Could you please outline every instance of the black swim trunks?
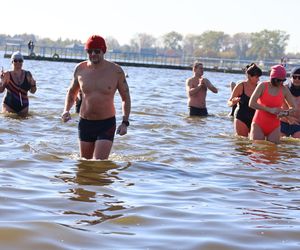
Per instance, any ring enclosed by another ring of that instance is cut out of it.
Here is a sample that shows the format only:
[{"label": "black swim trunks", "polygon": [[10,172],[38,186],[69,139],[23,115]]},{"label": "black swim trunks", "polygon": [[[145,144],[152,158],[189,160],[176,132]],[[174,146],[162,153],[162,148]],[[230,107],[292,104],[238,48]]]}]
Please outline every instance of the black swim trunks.
[{"label": "black swim trunks", "polygon": [[207,108],[198,108],[190,106],[189,109],[190,112],[189,113],[190,116],[206,116],[208,115]]},{"label": "black swim trunks", "polygon": [[296,124],[291,124],[281,121],[281,133],[285,134],[287,136],[291,136],[295,133],[299,132],[300,130],[300,125]]},{"label": "black swim trunks", "polygon": [[81,118],[80,119],[78,125],[78,133],[80,141],[90,142],[94,142],[97,140],[109,140],[113,142],[116,129],[116,120],[115,116],[104,120],[89,120]]}]

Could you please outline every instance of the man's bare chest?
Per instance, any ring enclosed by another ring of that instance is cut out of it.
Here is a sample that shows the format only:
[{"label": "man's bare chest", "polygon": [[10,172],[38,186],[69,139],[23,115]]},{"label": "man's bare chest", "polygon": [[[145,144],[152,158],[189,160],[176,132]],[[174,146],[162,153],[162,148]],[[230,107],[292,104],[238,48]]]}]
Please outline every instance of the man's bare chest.
[{"label": "man's bare chest", "polygon": [[83,93],[96,92],[94,91],[99,92],[103,94],[108,94],[115,91],[118,83],[118,79],[112,75],[96,74],[84,74],[80,76],[79,75],[78,79],[80,86],[81,89]]}]

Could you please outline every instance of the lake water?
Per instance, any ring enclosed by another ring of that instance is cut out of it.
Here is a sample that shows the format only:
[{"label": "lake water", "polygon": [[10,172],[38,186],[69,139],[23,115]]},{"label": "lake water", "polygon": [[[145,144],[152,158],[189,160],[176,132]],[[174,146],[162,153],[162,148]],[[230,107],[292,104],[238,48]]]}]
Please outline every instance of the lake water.
[{"label": "lake water", "polygon": [[[38,89],[36,95],[30,95],[30,115],[26,120],[0,115],[0,250],[23,249],[63,250],[116,249],[149,249],[254,250],[267,249],[271,250],[300,249],[300,186],[299,157],[300,141],[295,139],[285,139],[277,146],[266,143],[252,143],[246,139],[233,136],[233,122],[227,115],[230,109],[225,105],[230,94],[229,81],[243,79],[244,75],[237,75],[208,72],[204,74],[219,88],[219,94],[207,93],[208,118],[188,118],[186,105],[185,80],[193,72],[176,70],[124,67],[127,74],[132,98],[131,125],[126,136],[116,136],[109,161],[85,161],[79,159],[77,137],[78,116],[74,113],[71,122],[64,124],[60,121],[65,96],[75,64],[54,62],[24,61],[24,68],[32,72],[37,81]],[[115,97],[118,124],[121,119],[120,99],[119,95]],[[0,65],[9,70],[10,62],[1,55]]]}]

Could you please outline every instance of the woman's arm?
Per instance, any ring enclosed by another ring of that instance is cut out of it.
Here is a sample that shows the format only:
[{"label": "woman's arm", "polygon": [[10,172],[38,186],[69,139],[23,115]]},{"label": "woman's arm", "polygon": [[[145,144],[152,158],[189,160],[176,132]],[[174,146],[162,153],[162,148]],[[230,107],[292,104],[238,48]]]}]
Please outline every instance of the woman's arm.
[{"label": "woman's arm", "polygon": [[26,74],[27,79],[31,86],[30,90],[28,90],[32,93],[35,93],[37,89],[36,84],[36,82],[32,75],[30,71],[27,71]]},{"label": "woman's arm", "polygon": [[281,108],[273,108],[259,104],[257,101],[261,95],[262,95],[265,88],[265,83],[260,83],[256,88],[250,98],[249,103],[249,107],[253,109],[266,111],[266,112],[276,115],[280,114]]},{"label": "woman's arm", "polygon": [[264,86],[263,84],[259,84],[255,89],[250,98],[249,102],[249,106],[250,108],[259,110],[263,110],[268,112],[267,107],[262,105],[258,104],[257,100],[259,99],[262,94],[264,90]]},{"label": "woman's arm", "polygon": [[240,101],[240,97],[242,93],[242,83],[238,83],[240,84],[237,84],[234,88],[228,101],[227,100],[227,105],[230,107],[234,106],[236,104]]}]

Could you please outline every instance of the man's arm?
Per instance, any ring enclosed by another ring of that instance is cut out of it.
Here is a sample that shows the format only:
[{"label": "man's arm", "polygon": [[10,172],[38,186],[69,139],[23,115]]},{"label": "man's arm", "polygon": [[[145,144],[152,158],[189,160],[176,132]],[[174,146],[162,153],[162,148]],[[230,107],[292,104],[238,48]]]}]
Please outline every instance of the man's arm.
[{"label": "man's arm", "polygon": [[129,126],[129,117],[131,110],[131,101],[129,89],[124,72],[121,69],[120,73],[120,77],[119,79],[117,88],[120,94],[122,101],[122,107],[123,119],[121,125],[118,127],[117,132],[118,134],[123,135],[127,133],[127,126]]},{"label": "man's arm", "polygon": [[195,87],[194,88],[193,82],[191,78],[190,78],[186,80],[186,90],[189,96],[192,96],[197,94],[204,85],[204,83],[202,79],[199,79],[199,84]]},{"label": "man's arm", "polygon": [[289,107],[289,113],[293,113],[295,111],[296,107],[297,106],[294,98],[290,91],[287,87],[288,86],[284,86],[283,89],[284,94],[285,98],[286,101]]},{"label": "man's arm", "polygon": [[71,119],[70,112],[70,110],[74,104],[78,93],[80,88],[80,86],[77,77],[77,68],[76,68],[70,85],[67,92],[65,102],[64,111],[62,115],[62,119],[65,123],[66,122]]},{"label": "man's arm", "polygon": [[6,72],[5,73],[2,67],[1,73],[0,88],[0,93],[4,92],[5,89],[9,83],[9,73],[8,71]]},{"label": "man's arm", "polygon": [[208,89],[214,93],[218,93],[218,90],[209,80],[205,78],[205,83]]},{"label": "man's arm", "polygon": [[131,109],[131,101],[129,89],[124,72],[123,71],[120,73],[121,75],[118,85],[118,90],[120,94],[122,101],[122,107],[123,117],[123,121],[128,121]]}]

